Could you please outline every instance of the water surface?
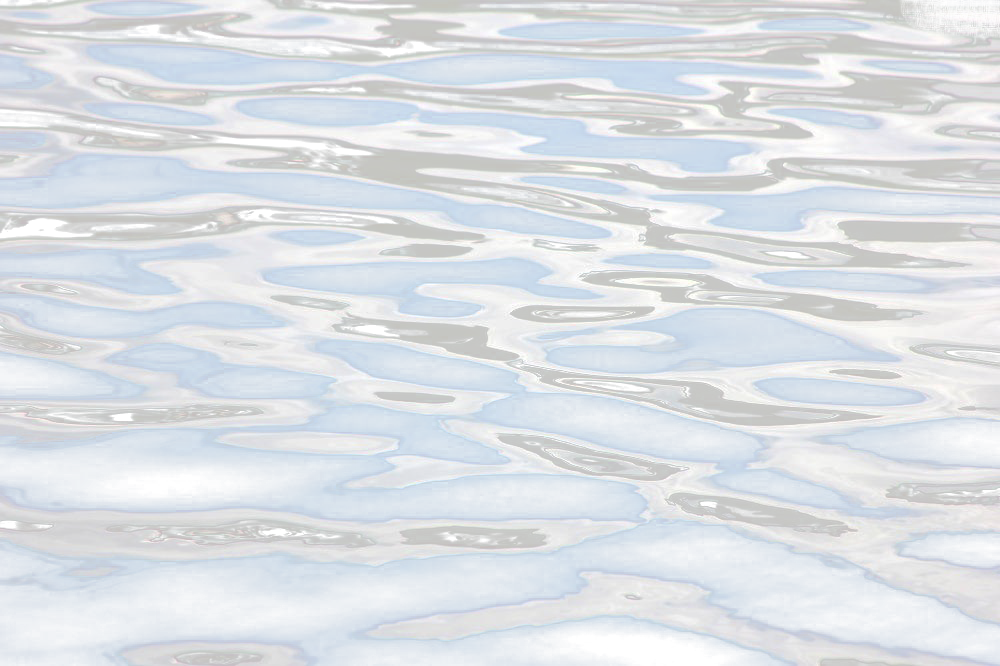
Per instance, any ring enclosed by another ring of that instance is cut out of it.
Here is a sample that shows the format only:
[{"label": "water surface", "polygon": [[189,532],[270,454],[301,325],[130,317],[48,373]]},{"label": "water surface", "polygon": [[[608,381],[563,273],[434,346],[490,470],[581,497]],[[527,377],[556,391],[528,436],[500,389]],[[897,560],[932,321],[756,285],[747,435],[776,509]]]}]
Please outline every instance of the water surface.
[{"label": "water surface", "polygon": [[11,666],[396,666],[963,666],[1000,664],[1000,385],[1000,245],[1000,49],[1000,4],[994,0],[657,0],[573,2],[558,0],[239,0],[231,2],[0,0],[0,426],[0,654]]}]

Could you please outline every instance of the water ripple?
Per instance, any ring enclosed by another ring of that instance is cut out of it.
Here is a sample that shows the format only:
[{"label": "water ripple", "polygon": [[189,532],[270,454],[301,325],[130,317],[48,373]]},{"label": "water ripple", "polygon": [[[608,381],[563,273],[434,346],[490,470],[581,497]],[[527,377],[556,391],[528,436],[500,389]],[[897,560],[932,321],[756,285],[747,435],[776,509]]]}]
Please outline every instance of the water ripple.
[{"label": "water ripple", "polygon": [[996,576],[1000,491],[997,278],[1000,5],[994,0],[236,0],[225,5],[154,0],[0,0],[0,166],[0,570],[9,609],[0,627],[5,663],[36,666],[523,664],[814,666],[1000,666],[1000,580]]}]

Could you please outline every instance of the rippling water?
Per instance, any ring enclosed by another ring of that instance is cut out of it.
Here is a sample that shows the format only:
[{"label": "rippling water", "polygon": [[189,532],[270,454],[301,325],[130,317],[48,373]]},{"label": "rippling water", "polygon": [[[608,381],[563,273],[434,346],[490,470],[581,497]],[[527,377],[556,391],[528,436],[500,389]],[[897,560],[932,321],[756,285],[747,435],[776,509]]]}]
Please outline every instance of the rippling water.
[{"label": "rippling water", "polygon": [[1000,245],[1000,56],[998,0],[593,0],[237,0],[226,2],[0,0],[0,241],[0,537],[0,664],[18,666],[284,665],[288,666],[930,666],[1000,664]]}]

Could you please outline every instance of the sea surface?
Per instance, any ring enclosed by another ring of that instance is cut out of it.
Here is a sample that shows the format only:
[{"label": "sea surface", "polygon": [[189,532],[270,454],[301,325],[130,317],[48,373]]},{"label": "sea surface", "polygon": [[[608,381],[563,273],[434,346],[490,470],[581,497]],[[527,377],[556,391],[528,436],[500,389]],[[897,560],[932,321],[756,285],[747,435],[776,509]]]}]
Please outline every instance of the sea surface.
[{"label": "sea surface", "polygon": [[0,666],[964,666],[1000,664],[1000,0],[226,0],[222,2],[0,0]]}]

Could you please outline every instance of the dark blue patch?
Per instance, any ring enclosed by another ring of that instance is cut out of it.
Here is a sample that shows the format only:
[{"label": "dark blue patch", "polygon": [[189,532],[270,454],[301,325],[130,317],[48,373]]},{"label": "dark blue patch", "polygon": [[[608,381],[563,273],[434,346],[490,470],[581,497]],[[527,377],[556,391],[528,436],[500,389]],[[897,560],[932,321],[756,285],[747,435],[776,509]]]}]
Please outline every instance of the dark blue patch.
[{"label": "dark blue patch", "polygon": [[505,229],[525,234],[543,234],[551,236],[566,236],[574,238],[606,238],[611,235],[605,230],[593,225],[573,221],[524,209],[505,206],[470,206],[455,214],[461,223],[477,227],[486,227],[490,229]]},{"label": "dark blue patch", "polygon": [[992,532],[984,534],[931,534],[921,539],[904,543],[899,550],[899,554],[924,560],[941,560],[963,567],[975,567],[979,569],[993,569],[1000,566],[1000,534]]},{"label": "dark blue patch", "polygon": [[403,454],[482,464],[504,463],[508,460],[489,447],[446,432],[439,427],[438,417],[364,405],[338,407],[318,418],[312,426],[316,430],[343,433],[361,433],[399,438],[399,449],[390,455]]},{"label": "dark blue patch", "polygon": [[577,345],[572,347],[562,347],[550,351],[545,358],[550,361],[567,367],[598,372],[610,372],[619,374],[653,372],[664,370],[677,363],[674,353],[650,352],[633,347],[606,347],[594,345]]},{"label": "dark blue patch", "polygon": [[351,99],[327,99],[304,97],[269,97],[265,99],[255,99],[237,104],[237,108],[247,114],[264,118],[272,118],[310,125],[370,125],[378,123],[386,123],[405,118],[417,108],[408,104]]},{"label": "dark blue patch", "polygon": [[212,119],[199,113],[192,113],[149,104],[86,104],[85,109],[101,115],[124,120],[137,120],[148,123],[158,123],[162,125],[207,125],[213,123]]},{"label": "dark blue patch", "polygon": [[920,291],[931,287],[930,283],[892,275],[880,275],[876,273],[842,273],[838,271],[784,271],[780,273],[761,273],[756,276],[768,283],[794,287],[827,287],[833,289],[853,289],[865,291]]},{"label": "dark blue patch", "polygon": [[767,21],[760,26],[762,30],[860,30],[869,27],[863,23],[843,19],[821,18],[815,19],[782,19],[775,21]]},{"label": "dark blue patch", "polygon": [[[21,490],[24,505],[54,509],[113,509],[117,511],[201,511],[239,506],[315,513],[316,507],[329,505],[329,496],[322,491],[327,486],[388,470],[389,464],[373,456],[340,456],[278,453],[207,444],[210,431],[157,429],[118,433],[64,448],[28,449],[11,446],[0,447],[0,464],[4,471],[4,484]],[[256,517],[249,508],[247,519]]]},{"label": "dark blue patch", "polygon": [[520,518],[540,518],[550,520],[565,518],[588,518],[592,520],[636,520],[646,507],[644,500],[626,484],[596,479],[544,474],[499,475],[493,476],[475,476],[421,484],[402,489],[347,491],[331,489],[332,495],[323,506],[323,515],[346,520],[389,520],[393,518],[419,518],[468,521],[513,520]]},{"label": "dark blue patch", "polygon": [[13,132],[6,134],[0,134],[0,148],[16,148],[20,150],[27,148],[37,148],[45,143],[45,135],[37,132]]},{"label": "dark blue patch", "polygon": [[[3,588],[5,597],[8,589],[14,586],[22,586],[24,581],[34,579],[44,575],[59,571],[64,568],[59,565],[59,561],[54,558],[41,555],[33,551],[17,547],[0,539],[0,572],[0,584]],[[29,619],[22,615],[18,619],[26,619],[30,622],[35,622],[46,616],[43,609],[41,614]],[[3,622],[9,625],[13,623],[14,617],[9,617]]]},{"label": "dark blue patch", "polygon": [[336,63],[292,58],[276,59],[254,56],[230,50],[206,48],[194,46],[167,46],[144,44],[130,46],[92,46],[86,50],[92,57],[103,62],[130,67],[139,67],[163,79],[188,83],[266,83],[272,81],[298,81],[329,80],[363,71],[362,68]]},{"label": "dark blue patch", "polygon": [[463,303],[459,301],[446,301],[439,298],[419,298],[403,304],[398,310],[404,314],[410,314],[431,317],[459,317],[477,312],[483,308],[473,303]]},{"label": "dark blue patch", "polygon": [[650,352],[632,347],[565,347],[551,351],[547,357],[556,363],[595,371],[620,373],[660,371],[691,359],[714,361],[726,365],[758,365],[827,359],[868,358],[886,358],[856,349],[843,340],[791,322],[775,315],[736,308],[706,308],[683,312],[672,317],[622,326],[625,330],[654,331],[674,336],[689,346],[679,350],[668,352]]},{"label": "dark blue patch", "polygon": [[133,349],[111,357],[107,360],[128,365],[132,365],[153,370],[176,370],[182,367],[198,363],[211,362],[215,357],[210,354],[185,347],[163,344],[161,345],[150,345]]},{"label": "dark blue patch", "polygon": [[626,189],[620,185],[616,185],[605,181],[595,180],[588,178],[559,178],[544,176],[532,176],[523,180],[527,183],[538,183],[541,185],[553,185],[556,187],[566,187],[587,192],[599,192],[605,194],[614,194],[618,192],[622,192]]},{"label": "dark blue patch", "polygon": [[146,16],[156,14],[170,14],[199,8],[197,5],[189,5],[176,2],[103,2],[95,5],[90,5],[88,9],[105,14],[123,14],[127,16]]},{"label": "dark blue patch", "polygon": [[426,282],[440,282],[470,284],[498,284],[525,289],[534,294],[559,298],[592,298],[596,296],[588,291],[566,287],[553,287],[538,284],[538,280],[549,274],[547,270],[532,262],[521,259],[494,259],[487,261],[467,261],[442,263],[386,262],[337,266],[306,266],[273,271],[265,276],[269,282],[308,289],[320,289],[358,294],[403,294]]},{"label": "dark blue patch", "polygon": [[846,502],[836,493],[831,490],[763,469],[739,469],[715,475],[711,479],[721,486],[748,493],[755,493],[793,502],[830,509],[843,509],[859,513],[869,513],[865,511],[859,511]]},{"label": "dark blue patch", "polygon": [[305,245],[329,245],[335,243],[345,243],[348,241],[357,240],[362,237],[354,234],[345,234],[335,231],[287,231],[278,235],[278,237],[287,240]]},{"label": "dark blue patch", "polygon": [[8,58],[0,55],[0,86],[7,88],[38,88],[51,81],[52,77],[47,74],[43,74],[37,70],[26,67],[16,58]]},{"label": "dark blue patch", "polygon": [[954,72],[955,68],[950,65],[945,65],[938,62],[908,62],[897,60],[869,60],[867,64],[888,69],[895,69],[904,72]]},{"label": "dark blue patch", "polygon": [[617,264],[624,264],[628,266],[650,266],[654,268],[707,268],[713,264],[702,259],[698,259],[677,254],[630,254],[623,257],[615,257],[612,261]]},{"label": "dark blue patch", "polygon": [[514,381],[515,374],[513,370],[501,370],[486,363],[480,363],[419,352],[392,345],[384,345],[343,340],[333,340],[316,345],[318,351],[339,356],[368,375],[429,386],[437,386],[485,391],[521,391]]},{"label": "dark blue patch", "polygon": [[834,437],[831,441],[898,460],[920,460],[946,465],[968,465],[976,467],[1000,467],[1000,423],[977,419],[942,419],[881,428],[870,428],[854,434]]},{"label": "dark blue patch", "polygon": [[852,382],[837,382],[826,379],[797,379],[780,377],[757,382],[756,386],[773,395],[789,400],[839,405],[906,405],[925,400],[921,394],[883,386],[874,386]]},{"label": "dark blue patch", "polygon": [[18,277],[57,278],[76,278],[139,294],[171,294],[180,291],[168,281],[156,274],[137,267],[137,263],[154,259],[181,257],[192,258],[205,255],[204,251],[150,250],[143,252],[134,252],[110,250],[84,250],[77,252],[57,252],[42,254],[0,254],[0,275],[10,275]]},{"label": "dark blue patch", "polygon": [[546,21],[505,29],[502,34],[518,37],[534,37],[542,39],[590,39],[594,37],[669,37],[675,35],[689,35],[698,31],[666,25],[654,25],[647,23],[620,23],[580,21]]},{"label": "dark blue patch", "polygon": [[555,395],[540,393],[521,393],[490,404],[480,414],[483,420],[514,428],[529,428],[546,432],[556,432],[627,451],[651,454],[668,459],[687,460],[706,460],[719,463],[723,468],[749,460],[761,445],[757,440],[747,435],[674,415],[664,410],[645,407],[615,399],[584,395]]},{"label": "dark blue patch", "polygon": [[302,398],[321,395],[326,391],[326,387],[333,382],[333,378],[283,370],[275,370],[234,365],[221,365],[217,368],[188,379],[183,383],[206,394],[227,398]]},{"label": "dark blue patch", "polygon": [[679,162],[685,169],[700,171],[717,171],[725,168],[729,158],[746,153],[746,145],[737,142],[700,139],[681,139],[663,136],[645,138],[596,136],[588,133],[585,125],[577,120],[521,116],[496,113],[426,113],[420,114],[423,121],[431,123],[484,125],[490,127],[509,127],[524,133],[545,137],[544,142],[523,148],[524,152],[548,155],[585,155],[589,157],[638,157]]},{"label": "dark blue patch", "polygon": [[330,377],[288,371],[218,363],[212,355],[173,345],[152,345],[111,357],[111,361],[158,370],[176,370],[181,372],[181,385],[189,386],[209,395],[227,398],[301,398],[322,395],[334,380]]},{"label": "dark blue patch", "polygon": [[90,370],[82,370],[62,363],[24,356],[0,353],[0,398],[18,400],[55,400],[71,398],[126,398],[140,393],[143,387]]},{"label": "dark blue patch", "polygon": [[601,60],[589,58],[574,58],[543,55],[509,54],[496,55],[473,54],[469,55],[443,55],[408,63],[388,65],[377,69],[383,73],[427,83],[470,84],[505,82],[514,79],[567,79],[575,77],[594,77],[609,78],[620,87],[679,95],[695,95],[710,91],[680,82],[676,78],[685,74],[761,74],[785,78],[813,78],[811,73],[797,69],[768,68],[764,67],[747,68],[701,62],[689,63],[673,60]]},{"label": "dark blue patch", "polygon": [[873,118],[852,113],[843,113],[839,111],[828,111],[824,109],[789,109],[782,111],[774,111],[778,116],[790,116],[794,118],[802,118],[826,125],[845,125],[849,127],[859,127],[866,128],[879,126]]},{"label": "dark blue patch", "polygon": [[212,324],[231,327],[284,326],[281,322],[265,315],[255,308],[227,303],[196,303],[146,312],[133,312],[108,308],[90,308],[43,298],[14,295],[0,294],[0,307],[17,314],[32,326],[56,333],[92,338],[127,337],[157,332],[181,324]]}]

